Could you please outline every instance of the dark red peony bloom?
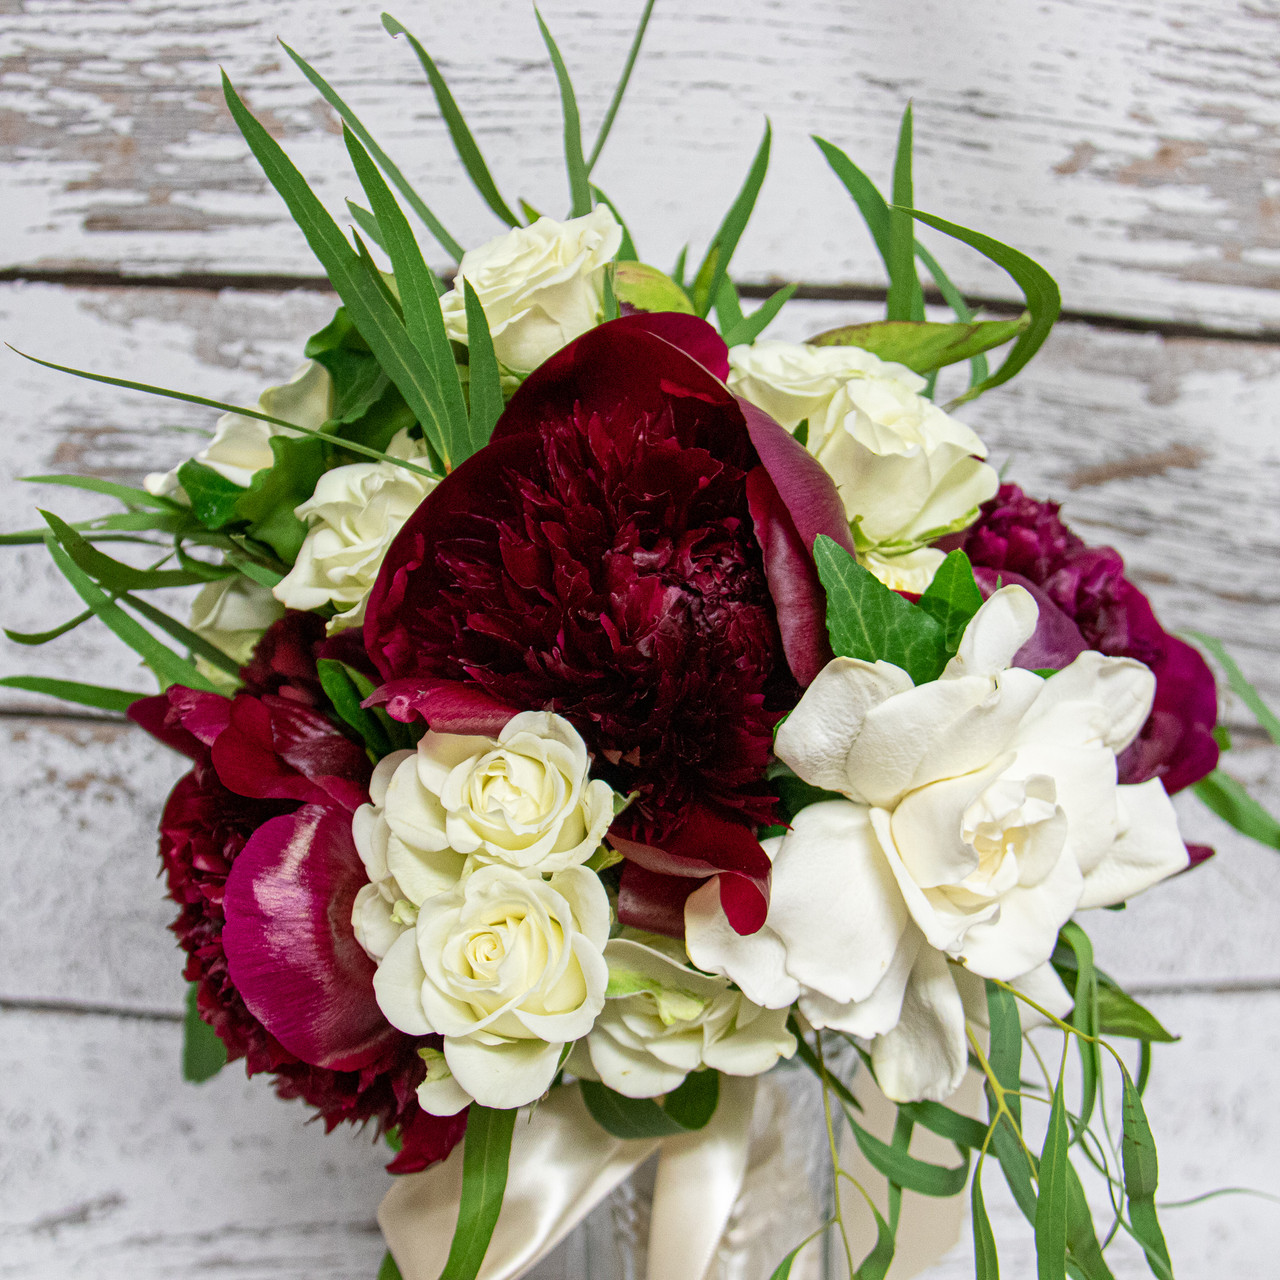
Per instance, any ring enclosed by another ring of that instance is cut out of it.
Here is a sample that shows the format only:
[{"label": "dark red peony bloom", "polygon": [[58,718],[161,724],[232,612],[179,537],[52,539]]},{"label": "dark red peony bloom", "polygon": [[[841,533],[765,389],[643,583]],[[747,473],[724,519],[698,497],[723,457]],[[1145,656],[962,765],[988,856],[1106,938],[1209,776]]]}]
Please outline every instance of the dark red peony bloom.
[{"label": "dark red peony bloom", "polygon": [[627,924],[679,933],[684,899],[700,878],[718,874],[726,912],[743,933],[760,927],[767,905],[768,862],[753,834],[755,824],[770,821],[774,802],[761,783],[776,722],[827,659],[824,600],[808,550],[820,531],[849,544],[840,499],[820,466],[777,423],[733,398],[717,376],[727,370],[725,347],[708,325],[689,317],[635,314],[588,332],[537,369],[512,400],[488,445],[445,479],[412,516],[387,555],[368,607],[364,643],[387,684],[378,696],[403,720],[422,714],[436,730],[491,732],[517,709],[552,709],[573,723],[596,756],[596,770],[621,793],[638,796],[612,830],[627,859],[619,910]]},{"label": "dark red peony bloom", "polygon": [[1003,485],[994,499],[983,507],[980,519],[956,541],[969,556],[981,583],[990,590],[997,580],[1020,582],[1035,593],[1042,609],[1042,627],[1032,643],[1036,651],[1019,654],[1020,666],[1063,666],[1085,648],[1138,659],[1150,667],[1157,678],[1153,709],[1139,736],[1119,758],[1120,782],[1133,784],[1158,776],[1171,794],[1199,780],[1216,766],[1219,750],[1212,736],[1217,714],[1215,679],[1204,660],[1191,646],[1167,633],[1159,624],[1146,597],[1125,577],[1123,559],[1110,547],[1089,547],[1060,520],[1058,504],[1033,500],[1014,485]]},{"label": "dark red peony bloom", "polygon": [[[162,816],[160,850],[170,893],[182,910],[172,927],[188,956],[185,977],[197,983],[197,1008],[226,1045],[230,1059],[245,1058],[247,1073],[272,1072],[281,1097],[303,1099],[320,1112],[327,1130],[344,1121],[400,1129],[404,1148],[390,1167],[396,1172],[411,1172],[446,1156],[465,1131],[465,1115],[438,1119],[420,1111],[415,1092],[426,1071],[416,1049],[434,1040],[406,1037],[385,1023],[372,992],[373,964],[355,941],[349,923],[353,898],[366,877],[350,835],[352,809],[366,798],[369,763],[362,748],[345,738],[316,707],[316,667],[299,656],[323,642],[307,615],[290,614],[268,632],[245,676],[247,688],[272,692],[240,693],[233,699],[177,688],[135,704],[129,714],[142,726],[193,759],[193,769],[177,783]],[[274,672],[263,652],[286,657]]]}]

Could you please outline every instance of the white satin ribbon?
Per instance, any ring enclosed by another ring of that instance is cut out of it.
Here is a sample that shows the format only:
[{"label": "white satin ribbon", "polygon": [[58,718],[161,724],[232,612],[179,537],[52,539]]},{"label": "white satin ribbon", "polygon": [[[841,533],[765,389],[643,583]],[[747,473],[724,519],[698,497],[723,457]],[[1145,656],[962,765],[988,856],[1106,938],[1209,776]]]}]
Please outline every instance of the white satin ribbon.
[{"label": "white satin ribbon", "polygon": [[[756,1080],[721,1076],[719,1106],[705,1129],[664,1139],[622,1140],[610,1136],[591,1117],[576,1085],[557,1088],[530,1113],[516,1119],[503,1207],[477,1280],[521,1280],[607,1196],[656,1151],[660,1151],[650,1224],[648,1280],[713,1280],[718,1251],[749,1170]],[[438,1280],[448,1255],[461,1197],[463,1151],[459,1146],[446,1161],[423,1172],[397,1178],[379,1208],[378,1220],[404,1280]],[[889,1274],[892,1280],[908,1280],[940,1258],[958,1239],[966,1206],[962,1195],[944,1201],[908,1195],[904,1196],[898,1255]],[[859,1072],[854,1086],[865,1108],[864,1125],[888,1141],[895,1113],[865,1072]],[[860,1257],[875,1243],[875,1225],[867,1208],[842,1197],[852,1246]],[[861,1165],[856,1147],[843,1153],[844,1162],[868,1188],[884,1181]]]}]

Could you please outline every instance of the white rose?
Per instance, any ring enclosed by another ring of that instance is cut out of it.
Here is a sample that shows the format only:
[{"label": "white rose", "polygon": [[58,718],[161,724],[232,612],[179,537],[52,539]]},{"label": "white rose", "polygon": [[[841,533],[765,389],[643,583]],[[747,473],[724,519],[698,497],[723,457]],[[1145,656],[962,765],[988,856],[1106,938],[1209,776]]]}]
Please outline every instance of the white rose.
[{"label": "white rose", "polygon": [[978,975],[1057,989],[1046,965],[1060,928],[1076,909],[1115,904],[1185,867],[1188,861],[1170,801],[1158,781],[1118,787],[1115,758],[1145,723],[1155,682],[1142,664],[1089,651],[1048,680],[1008,665],[1036,627],[1037,608],[1029,594],[1016,585],[997,592],[976,614],[941,679],[918,687],[895,665],[837,658],[821,672],[777,734],[776,753],[809,783],[848,797],[803,809],[787,836],[770,850],[774,859],[769,916],[760,934],[738,939],[709,895],[699,890],[685,908],[689,952],[696,965],[729,975],[750,998],[771,1008],[797,998],[810,1021],[871,1039],[881,1085],[895,1098],[946,1097],[964,1072],[964,1015],[950,960]]},{"label": "white rose", "polygon": [[[189,622],[192,630],[242,665],[248,662],[257,643],[266,629],[284,615],[284,607],[274,599],[271,590],[236,574],[204,584],[193,600]],[[197,656],[197,666],[209,678],[224,684],[235,683],[228,674]]]},{"label": "white rose", "polygon": [[[311,524],[292,570],[274,588],[275,597],[291,609],[312,610],[333,603],[341,609],[328,623],[329,633],[362,624],[367,599],[391,542],[427,494],[437,485],[438,479],[383,461],[339,466],[321,475],[312,497],[295,509],[295,515]],[[426,456],[425,447],[402,429],[384,451],[393,457],[417,462]]]},{"label": "white rose", "polygon": [[861,552],[879,551],[882,556],[899,556],[973,521],[980,504],[996,494],[997,472],[982,461],[987,450],[975,433],[919,394],[926,381],[903,365],[886,362],[859,348],[809,346],[768,340],[730,350],[730,388],[792,430],[807,419],[807,447],[834,479]]},{"label": "white rose", "polygon": [[405,931],[390,948],[375,973],[374,988],[381,1010],[392,1024],[411,1036],[438,1033],[444,1037],[443,1064],[429,1062],[428,1078],[417,1092],[421,1105],[431,1114],[454,1114],[471,1100],[492,1108],[508,1109],[532,1103],[552,1085],[565,1046],[587,1034],[604,1004],[608,973],[603,954],[611,923],[608,898],[598,876],[583,867],[571,867],[546,878],[506,866],[480,866],[448,892],[427,899],[419,908],[415,928]]},{"label": "white rose", "polygon": [[786,1028],[789,1009],[766,1010],[753,1003],[721,977],[698,973],[678,957],[678,944],[655,940],[651,946],[629,938],[615,938],[604,949],[610,972],[605,1006],[585,1042],[579,1042],[567,1063],[569,1069],[581,1077],[597,1078],[611,1089],[630,1097],[653,1097],[676,1089],[691,1071],[708,1068],[739,1076],[756,1076],[772,1068],[780,1057],[792,1057],[797,1044]]},{"label": "white rose", "polygon": [[600,323],[603,317],[603,283],[605,269],[620,247],[622,231],[607,206],[599,206],[588,215],[562,223],[543,216],[528,227],[519,227],[463,255],[453,289],[441,298],[447,332],[452,339],[466,344],[468,338],[463,280],[469,281],[485,313],[499,363],[510,373],[523,377],[572,340]]},{"label": "white rose", "polygon": [[[209,444],[193,458],[236,485],[247,487],[256,472],[273,465],[274,457],[269,442],[274,435],[291,434],[287,429],[236,413],[227,413],[218,419],[215,432]],[[259,398],[259,407],[263,413],[317,431],[330,417],[332,398],[332,382],[328,371],[317,362],[308,361],[295,372],[287,383],[266,389]],[[147,490],[158,495],[185,498],[174,467],[170,472],[149,474],[143,482]]]}]

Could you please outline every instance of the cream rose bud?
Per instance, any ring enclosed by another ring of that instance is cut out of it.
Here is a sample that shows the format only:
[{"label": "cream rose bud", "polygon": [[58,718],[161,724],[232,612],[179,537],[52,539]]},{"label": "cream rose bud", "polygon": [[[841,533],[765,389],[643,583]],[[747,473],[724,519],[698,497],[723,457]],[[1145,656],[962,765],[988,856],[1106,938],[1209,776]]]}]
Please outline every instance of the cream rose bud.
[{"label": "cream rose bud", "polygon": [[[236,485],[247,487],[256,471],[273,466],[274,456],[269,441],[273,436],[293,434],[284,428],[236,413],[228,413],[218,419],[214,436],[206,447],[194,455],[194,461],[201,463]],[[288,383],[266,389],[259,398],[259,407],[264,414],[317,431],[330,417],[333,391],[331,376],[318,362],[308,361],[295,371]],[[145,477],[144,484],[148,492],[185,499],[175,468],[166,473],[152,473]]]},{"label": "cream rose bud", "polygon": [[587,215],[562,223],[543,216],[529,227],[518,227],[463,255],[453,289],[441,298],[447,332],[452,339],[466,344],[468,337],[463,280],[469,281],[485,313],[498,360],[506,371],[522,378],[573,339],[602,322],[604,273],[620,247],[622,231],[609,209],[602,205]]},{"label": "cream rose bud", "polygon": [[690,1071],[708,1068],[739,1076],[755,1076],[772,1068],[780,1057],[791,1058],[797,1045],[786,1027],[788,1008],[765,1010],[731,987],[725,978],[697,972],[685,962],[678,944],[655,939],[652,946],[630,938],[614,938],[604,950],[610,973],[605,1006],[585,1042],[578,1043],[567,1067],[580,1077],[597,1078],[610,1088],[629,1097],[653,1097],[677,1089]]},{"label": "cream rose bud", "polygon": [[265,631],[284,614],[284,608],[273,596],[270,590],[237,573],[205,584],[193,600],[189,622],[191,629],[243,665],[248,661],[257,642]]},{"label": "cream rose bud", "polygon": [[608,973],[603,951],[609,937],[610,907],[600,878],[583,867],[571,867],[547,877],[502,865],[477,867],[450,891],[427,899],[419,908],[415,924],[395,941],[377,968],[373,984],[381,1010],[392,1024],[409,1035],[441,1034],[447,1077],[438,1064],[418,1093],[420,1104],[432,1114],[454,1114],[471,1099],[487,1107],[508,1109],[532,1103],[548,1089],[559,1068],[563,1047],[587,1034],[604,1004]]},{"label": "cream rose bud", "polygon": [[[275,597],[289,608],[307,611],[333,604],[340,610],[328,623],[329,633],[362,624],[367,600],[391,541],[439,479],[384,461],[343,465],[322,474],[312,497],[294,509],[297,516],[311,525],[292,569],[274,588]],[[421,463],[427,454],[424,446],[401,430],[384,451],[392,457]]]},{"label": "cream rose bud", "polygon": [[[869,352],[852,347],[818,347],[767,340],[731,349],[729,387],[792,430],[807,419],[807,447],[834,479],[853,529],[859,553],[878,551],[881,557],[897,557],[973,521],[980,504],[996,494],[997,473],[983,461],[987,450],[975,433],[919,394],[926,381],[903,365],[885,362]],[[867,564],[879,574],[879,560]]]}]

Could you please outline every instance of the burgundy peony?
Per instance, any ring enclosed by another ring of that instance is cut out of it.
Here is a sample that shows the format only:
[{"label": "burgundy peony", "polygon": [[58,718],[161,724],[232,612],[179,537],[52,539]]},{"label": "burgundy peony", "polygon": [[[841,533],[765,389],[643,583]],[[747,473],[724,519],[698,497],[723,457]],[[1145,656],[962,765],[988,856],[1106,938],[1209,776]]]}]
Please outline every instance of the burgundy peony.
[{"label": "burgundy peony", "polygon": [[689,317],[638,314],[598,327],[559,352],[528,379],[500,419],[490,444],[454,471],[426,499],[391,547],[368,604],[365,645],[387,684],[378,696],[399,719],[421,714],[436,730],[491,732],[517,709],[552,709],[575,725],[596,757],[596,771],[635,802],[612,828],[626,857],[620,911],[627,924],[679,933],[683,900],[700,879],[718,874],[726,912],[743,933],[760,927],[767,905],[768,862],[753,834],[755,824],[771,820],[774,801],[761,784],[775,725],[827,658],[822,594],[808,550],[819,532],[850,542],[838,495],[819,465],[776,422],[735,400],[716,375],[727,368],[724,345],[707,324]]},{"label": "burgundy peony", "polygon": [[1157,678],[1153,709],[1138,738],[1119,758],[1120,782],[1137,783],[1158,776],[1171,794],[1199,780],[1216,766],[1219,748],[1212,736],[1218,710],[1215,683],[1207,664],[1191,646],[1163,631],[1146,597],[1125,577],[1122,557],[1110,547],[1089,547],[1060,520],[1058,504],[1034,500],[1015,485],[1003,485],[994,499],[983,507],[980,519],[957,541],[971,559],[981,585],[992,590],[997,580],[1021,582],[1037,595],[1044,622],[1033,643],[1037,649],[1018,655],[1021,666],[1062,666],[1084,648],[1138,659],[1150,667]]},{"label": "burgundy peony", "polygon": [[[238,693],[234,699],[178,688],[134,704],[129,715],[146,729],[193,759],[193,769],[176,784],[162,816],[160,850],[171,895],[182,910],[172,927],[188,956],[185,977],[197,983],[197,1008],[226,1045],[230,1059],[245,1058],[248,1073],[273,1072],[281,1097],[300,1097],[318,1109],[328,1130],[344,1120],[400,1130],[404,1149],[390,1167],[399,1173],[419,1169],[448,1154],[465,1130],[465,1116],[438,1119],[420,1111],[415,1090],[426,1072],[416,1048],[433,1040],[405,1037],[385,1023],[372,992],[373,964],[355,941],[349,923],[353,898],[366,876],[350,835],[352,809],[366,799],[370,767],[363,749],[343,736],[319,710],[313,648],[321,642],[306,615],[290,614],[268,632],[245,676],[247,688],[272,692]],[[283,658],[273,671],[270,654]]]}]

